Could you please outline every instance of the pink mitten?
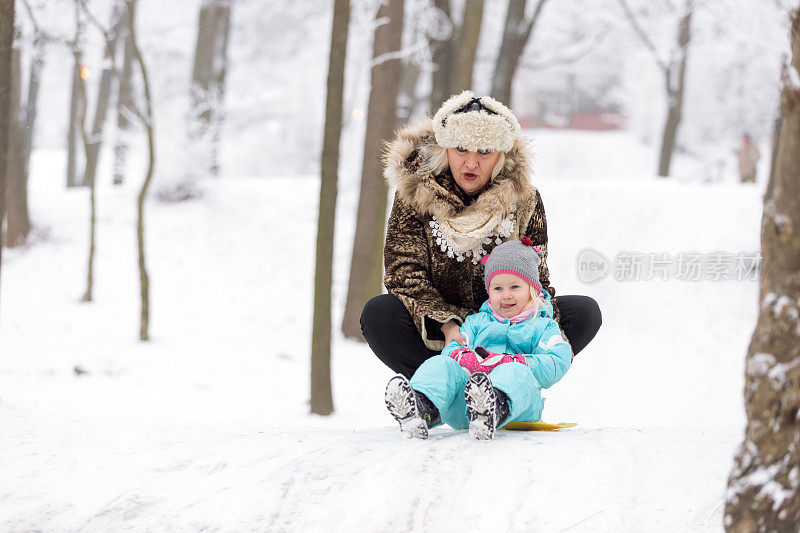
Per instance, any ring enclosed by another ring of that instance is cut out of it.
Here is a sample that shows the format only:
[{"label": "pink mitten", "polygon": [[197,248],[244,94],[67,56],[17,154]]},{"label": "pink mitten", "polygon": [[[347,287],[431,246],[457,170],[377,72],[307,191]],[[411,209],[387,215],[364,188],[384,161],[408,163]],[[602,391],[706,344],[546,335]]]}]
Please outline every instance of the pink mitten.
[{"label": "pink mitten", "polygon": [[490,367],[483,366],[481,363],[482,359],[472,350],[468,348],[460,348],[453,351],[450,356],[452,358],[469,373],[483,372],[488,373],[491,371]]},{"label": "pink mitten", "polygon": [[484,368],[489,368],[484,372],[488,373],[499,365],[504,363],[517,362],[523,364],[527,364],[524,355],[520,354],[497,354],[493,352],[490,352],[484,348],[479,346],[476,350],[478,357],[482,359],[481,364]]}]

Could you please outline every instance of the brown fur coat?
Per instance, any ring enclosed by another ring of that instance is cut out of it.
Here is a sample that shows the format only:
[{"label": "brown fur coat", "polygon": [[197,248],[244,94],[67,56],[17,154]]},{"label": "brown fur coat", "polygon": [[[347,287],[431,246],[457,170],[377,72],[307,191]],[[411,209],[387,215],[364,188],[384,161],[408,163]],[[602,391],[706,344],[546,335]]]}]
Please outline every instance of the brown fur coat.
[{"label": "brown fur coat", "polygon": [[[439,351],[445,346],[440,326],[452,318],[461,323],[467,315],[474,313],[488,297],[483,280],[484,268],[479,256],[490,252],[500,242],[527,236],[546,254],[540,265],[540,283],[555,297],[555,290],[551,287],[546,259],[548,238],[544,208],[538,191],[530,183],[530,157],[523,143],[517,141],[512,149],[503,156],[502,169],[479,195],[471,198],[463,192],[453,179],[447,164],[446,151],[437,145],[428,119],[399,130],[395,139],[386,146],[384,174],[389,184],[397,188],[391,214],[388,222],[384,253],[385,268],[384,283],[389,293],[399,298],[409,311],[427,347]],[[477,250],[466,251],[453,245],[442,228],[455,218],[462,217],[485,219],[497,214],[506,221],[487,236]],[[555,320],[560,319],[554,298]]]}]

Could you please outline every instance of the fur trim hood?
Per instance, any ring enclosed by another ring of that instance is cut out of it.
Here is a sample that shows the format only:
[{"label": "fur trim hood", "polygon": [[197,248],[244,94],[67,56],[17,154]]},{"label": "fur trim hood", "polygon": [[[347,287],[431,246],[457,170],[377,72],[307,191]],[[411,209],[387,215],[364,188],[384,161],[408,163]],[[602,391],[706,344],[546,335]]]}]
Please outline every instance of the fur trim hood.
[{"label": "fur trim hood", "polygon": [[451,176],[445,148],[438,145],[435,138],[431,118],[426,118],[417,123],[406,126],[397,131],[395,139],[387,144],[383,159],[385,165],[384,176],[390,185],[396,187],[398,198],[423,216],[434,216],[441,220],[489,212],[505,217],[515,212],[518,205],[531,202],[535,195],[535,189],[530,182],[531,166],[531,152],[524,142],[518,138],[510,150],[501,154],[501,168],[491,180],[488,186],[467,205],[457,191],[458,187]]}]

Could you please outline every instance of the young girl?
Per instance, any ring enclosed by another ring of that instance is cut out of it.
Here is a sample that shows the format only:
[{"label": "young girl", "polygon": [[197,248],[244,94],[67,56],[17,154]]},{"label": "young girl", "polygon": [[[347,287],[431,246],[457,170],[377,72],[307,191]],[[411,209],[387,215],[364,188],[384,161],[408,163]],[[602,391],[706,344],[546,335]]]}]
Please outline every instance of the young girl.
[{"label": "young girl", "polygon": [[453,341],[440,354],[426,360],[409,380],[398,374],[388,382],[385,394],[386,407],[400,424],[403,434],[418,438],[427,438],[429,428],[444,423],[458,429],[469,427],[470,434],[477,439],[492,439],[496,429],[511,421],[539,421],[543,406],[541,387],[548,388],[562,378],[571,365],[572,351],[570,345],[562,338],[558,324],[554,321],[550,295],[539,283],[539,264],[543,254],[532,246],[531,240],[524,236],[521,241],[516,240],[503,243],[482,259],[485,266],[484,279],[489,297],[478,312],[467,317],[461,328],[467,348]]}]

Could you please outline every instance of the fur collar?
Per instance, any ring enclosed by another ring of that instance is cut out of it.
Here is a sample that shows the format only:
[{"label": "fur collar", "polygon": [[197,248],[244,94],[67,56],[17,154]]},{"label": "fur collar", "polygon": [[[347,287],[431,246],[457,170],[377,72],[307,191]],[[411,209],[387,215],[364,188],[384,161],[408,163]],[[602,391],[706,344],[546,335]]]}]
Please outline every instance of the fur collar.
[{"label": "fur collar", "polygon": [[396,187],[399,198],[421,215],[436,216],[440,221],[486,213],[491,213],[505,217],[515,212],[517,205],[532,201],[536,190],[530,183],[530,152],[524,141],[517,139],[511,150],[505,153],[503,168],[479,195],[471,199],[464,194],[454,181],[449,171],[445,149],[436,144],[430,117],[419,122],[401,128],[393,141],[387,144],[384,154],[384,176],[389,184]]}]

